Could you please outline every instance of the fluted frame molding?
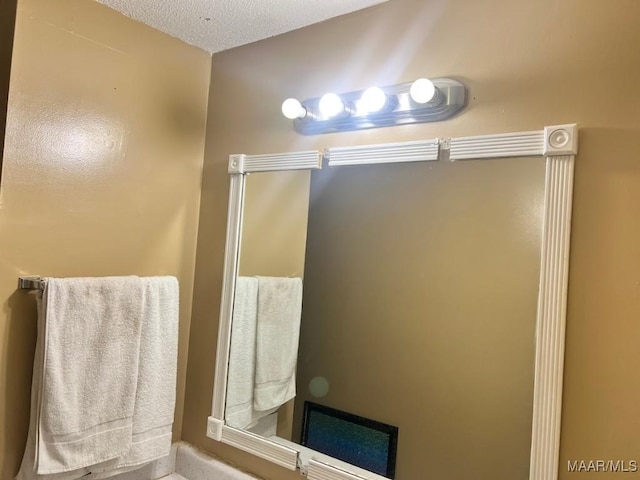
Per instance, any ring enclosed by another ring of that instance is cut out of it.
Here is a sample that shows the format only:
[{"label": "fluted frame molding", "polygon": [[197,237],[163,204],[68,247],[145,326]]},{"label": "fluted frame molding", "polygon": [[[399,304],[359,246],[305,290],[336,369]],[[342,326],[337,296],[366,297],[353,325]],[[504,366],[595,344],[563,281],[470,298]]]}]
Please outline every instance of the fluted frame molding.
[{"label": "fluted frame molding", "polygon": [[414,161],[457,161],[540,156],[546,157],[545,187],[539,287],[537,309],[530,480],[558,480],[564,358],[570,236],[574,165],[578,142],[578,127],[574,124],[546,126],[543,130],[467,137],[432,139],[414,142],[329,148],[322,152],[310,151],[257,155],[234,154],[229,157],[230,190],[224,270],[212,411],[207,421],[207,436],[248,452],[291,470],[299,469],[311,480],[380,480],[380,476],[345,467],[343,462],[332,463],[324,456],[302,465],[300,453],[306,447],[285,445],[225,425],[224,414],[233,304],[242,229],[242,214],[246,175],[253,172],[311,169],[321,169],[324,159],[332,166],[409,162]]}]

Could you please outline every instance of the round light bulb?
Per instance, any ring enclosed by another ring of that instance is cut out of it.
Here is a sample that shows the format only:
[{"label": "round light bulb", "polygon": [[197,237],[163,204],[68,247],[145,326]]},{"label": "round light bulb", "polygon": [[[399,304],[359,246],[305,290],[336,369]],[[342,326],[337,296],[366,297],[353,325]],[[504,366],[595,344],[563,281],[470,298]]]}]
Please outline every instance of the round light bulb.
[{"label": "round light bulb", "polygon": [[330,118],[338,115],[344,111],[345,107],[344,103],[339,96],[333,93],[326,93],[320,100],[318,106],[321,115],[325,118]]},{"label": "round light bulb", "polygon": [[293,98],[288,98],[283,102],[281,107],[283,115],[287,118],[292,120],[305,117],[307,113],[305,108],[297,99]]},{"label": "round light bulb", "polygon": [[383,90],[378,87],[370,87],[365,90],[361,96],[361,105],[364,110],[371,113],[380,111],[386,105],[387,101],[387,97]]},{"label": "round light bulb", "polygon": [[413,82],[410,88],[410,95],[413,101],[422,104],[430,102],[434,97],[436,93],[436,88],[432,81],[425,78],[420,78]]}]

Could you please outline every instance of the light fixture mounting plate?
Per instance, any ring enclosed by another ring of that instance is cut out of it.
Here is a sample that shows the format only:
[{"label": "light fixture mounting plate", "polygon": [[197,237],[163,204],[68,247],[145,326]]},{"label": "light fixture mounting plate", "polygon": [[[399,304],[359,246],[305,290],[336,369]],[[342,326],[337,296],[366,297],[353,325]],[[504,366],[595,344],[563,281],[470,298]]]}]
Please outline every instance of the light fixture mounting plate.
[{"label": "light fixture mounting plate", "polygon": [[319,115],[319,107],[320,97],[308,99],[302,102],[309,113],[306,117],[294,120],[294,127],[300,134],[309,135],[346,131],[430,122],[441,121],[452,117],[465,107],[467,103],[467,89],[461,82],[448,78],[435,78],[431,80],[436,88],[436,94],[431,101],[423,104],[413,101],[409,93],[412,83],[405,83],[388,86],[380,87],[387,97],[387,106],[380,111],[372,113],[357,107],[364,90],[343,93],[339,95],[347,108],[346,114],[331,118],[325,119]]}]

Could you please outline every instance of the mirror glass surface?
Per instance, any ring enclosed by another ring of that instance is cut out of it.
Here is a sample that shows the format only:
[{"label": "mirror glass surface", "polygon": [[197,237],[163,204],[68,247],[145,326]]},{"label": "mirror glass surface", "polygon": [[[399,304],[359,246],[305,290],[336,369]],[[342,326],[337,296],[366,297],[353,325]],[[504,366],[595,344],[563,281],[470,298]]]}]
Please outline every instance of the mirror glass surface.
[{"label": "mirror glass surface", "polygon": [[[395,426],[399,429],[395,478],[401,480],[424,478],[426,472],[435,478],[528,479],[530,455],[536,319],[545,172],[544,158],[482,160],[332,167],[317,171],[258,173],[247,176],[239,268],[239,276],[299,277],[303,279],[303,303],[296,377],[296,396],[277,411],[276,419],[250,428],[254,433],[299,443],[306,400]],[[232,331],[232,352],[239,335]]]}]

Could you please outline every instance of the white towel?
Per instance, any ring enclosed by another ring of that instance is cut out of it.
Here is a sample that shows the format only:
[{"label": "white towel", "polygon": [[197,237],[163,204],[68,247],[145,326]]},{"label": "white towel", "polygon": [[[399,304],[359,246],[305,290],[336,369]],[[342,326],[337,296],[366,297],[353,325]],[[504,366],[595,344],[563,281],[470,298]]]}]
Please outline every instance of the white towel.
[{"label": "white towel", "polygon": [[169,452],[175,399],[175,367],[177,355],[178,285],[174,277],[105,277],[93,278],[46,279],[46,289],[39,302],[38,336],[32,390],[31,418],[27,446],[17,480],[44,479],[58,480],[75,479],[92,471],[92,478],[102,478],[135,465],[142,465]]},{"label": "white towel", "polygon": [[256,425],[260,419],[271,412],[255,412],[253,403],[256,355],[256,339],[258,296],[258,279],[254,277],[237,277],[236,282],[231,335],[225,411],[225,422],[230,426],[241,429],[247,429]]},{"label": "white towel", "polygon": [[249,432],[262,437],[269,438],[277,435],[278,418],[278,414],[277,409],[272,413],[264,416],[260,418],[256,424],[248,429]]},{"label": "white towel", "polygon": [[256,338],[256,368],[254,394],[254,409],[260,411],[266,411],[279,407],[287,401],[295,397],[295,373],[297,360],[302,300],[302,282],[301,278],[258,277],[258,314]]},{"label": "white towel", "polygon": [[133,431],[130,450],[118,460],[118,468],[126,469],[132,466],[140,466],[169,454],[171,445],[176,393],[178,331],[179,317],[179,287],[176,277],[166,276],[164,277],[142,277],[143,287],[143,318],[140,347],[140,359],[133,420]]}]

